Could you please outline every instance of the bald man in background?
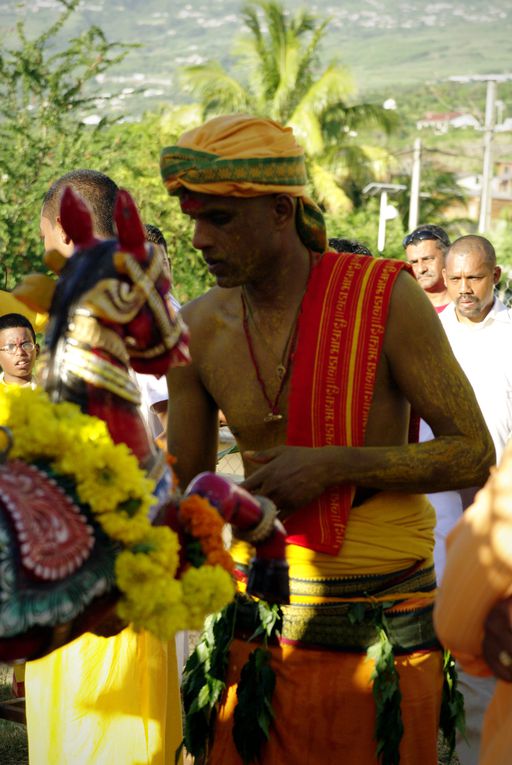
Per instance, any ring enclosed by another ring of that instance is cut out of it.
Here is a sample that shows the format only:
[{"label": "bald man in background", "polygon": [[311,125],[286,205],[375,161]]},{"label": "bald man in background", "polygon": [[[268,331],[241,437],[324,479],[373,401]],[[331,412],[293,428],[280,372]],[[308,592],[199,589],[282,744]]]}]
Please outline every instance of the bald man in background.
[{"label": "bald man in background", "polygon": [[494,289],[501,277],[501,269],[497,264],[495,250],[490,241],[481,236],[472,235],[462,237],[454,242],[447,253],[443,275],[451,304],[440,314],[440,318],[456,357],[471,383],[496,449],[496,460],[498,465],[504,448],[512,433],[512,356],[508,351],[512,342],[512,312],[495,294]]},{"label": "bald man in background", "polygon": [[[471,384],[495,446],[497,464],[512,433],[512,354],[508,351],[512,345],[512,313],[494,293],[502,271],[497,264],[494,247],[489,240],[480,236],[470,235],[459,238],[451,245],[446,256],[443,275],[447,291],[451,302],[439,316],[455,355]],[[457,753],[462,765],[476,765],[479,757],[480,739],[484,714],[494,691],[495,683],[493,678],[475,677],[459,671],[460,689],[465,697],[467,742],[461,738],[457,743]],[[472,501],[474,492],[463,498],[465,507]]]}]

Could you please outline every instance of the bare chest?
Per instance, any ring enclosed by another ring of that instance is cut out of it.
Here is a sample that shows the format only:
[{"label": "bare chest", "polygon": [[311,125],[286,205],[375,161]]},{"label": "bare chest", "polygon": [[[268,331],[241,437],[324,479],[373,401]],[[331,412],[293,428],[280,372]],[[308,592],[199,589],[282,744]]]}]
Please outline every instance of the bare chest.
[{"label": "bare chest", "polygon": [[[223,321],[203,352],[200,367],[203,384],[224,414],[242,450],[247,449],[261,449],[285,443],[288,418],[288,401],[291,377],[293,373],[293,352],[288,359],[283,351],[287,341],[287,330],[276,326],[266,337],[260,337],[253,331],[248,339],[241,318]],[[409,412],[408,404],[394,383],[383,355],[378,366],[373,399],[366,431],[366,445],[383,445],[404,443],[407,435]]]}]

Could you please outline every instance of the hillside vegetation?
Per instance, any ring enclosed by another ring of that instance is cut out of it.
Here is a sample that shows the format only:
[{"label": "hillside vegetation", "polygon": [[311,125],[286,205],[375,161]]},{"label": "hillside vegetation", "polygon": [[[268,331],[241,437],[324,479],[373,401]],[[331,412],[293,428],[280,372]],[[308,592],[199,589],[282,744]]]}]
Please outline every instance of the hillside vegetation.
[{"label": "hillside vegetation", "polygon": [[[330,20],[324,48],[325,63],[335,56],[349,66],[362,93],[378,89],[386,97],[398,87],[408,84],[445,80],[449,75],[503,71],[512,64],[512,9],[509,0],[434,3],[429,0],[388,0],[377,3],[372,0],[345,0],[338,4],[332,0],[302,3],[310,11]],[[109,39],[137,45],[123,63],[110,73],[107,82],[113,77],[123,77],[125,86],[142,86],[147,95],[130,100],[139,108],[155,99],[181,101],[185,96],[176,83],[178,67],[214,58],[225,65],[229,64],[233,41],[242,30],[241,10],[244,0],[190,0],[181,4],[176,0],[82,0],[60,41],[64,45],[66,38],[96,23],[103,29]],[[40,33],[58,14],[58,3],[54,0],[3,0],[0,6],[2,31],[4,36],[17,20],[24,19],[29,33]],[[286,0],[285,5],[292,11],[302,6],[294,0]]]}]

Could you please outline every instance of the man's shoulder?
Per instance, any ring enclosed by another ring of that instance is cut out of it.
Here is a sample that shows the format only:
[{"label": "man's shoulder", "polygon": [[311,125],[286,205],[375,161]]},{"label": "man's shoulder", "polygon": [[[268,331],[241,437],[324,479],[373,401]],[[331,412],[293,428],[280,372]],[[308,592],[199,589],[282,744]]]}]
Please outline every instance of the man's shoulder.
[{"label": "man's shoulder", "polygon": [[233,290],[229,289],[224,289],[214,286],[203,294],[189,301],[181,306],[181,313],[186,320],[189,317],[196,317],[200,318],[204,315],[208,315],[213,310],[220,309],[232,300],[232,294]]},{"label": "man's shoulder", "polygon": [[229,332],[225,332],[240,323],[241,307],[240,290],[236,288],[220,288],[216,286],[205,293],[186,304],[181,310],[181,315],[189,330],[196,354],[199,348],[205,350],[224,342],[224,338],[229,336]]},{"label": "man's shoulder", "polygon": [[503,303],[500,299],[496,298],[494,308],[494,316],[497,321],[503,324],[512,326],[512,309],[508,306]]}]

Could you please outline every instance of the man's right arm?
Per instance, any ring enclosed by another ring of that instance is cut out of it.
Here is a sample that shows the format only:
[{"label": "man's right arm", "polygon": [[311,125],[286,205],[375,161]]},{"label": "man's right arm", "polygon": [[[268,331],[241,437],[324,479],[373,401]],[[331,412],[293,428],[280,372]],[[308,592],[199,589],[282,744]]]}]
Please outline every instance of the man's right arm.
[{"label": "man's right arm", "polygon": [[[187,366],[171,368],[166,375],[169,394],[167,423],[168,441],[168,450],[170,455],[178,455],[178,461],[174,467],[182,490],[200,471],[215,471],[218,442],[218,407],[202,383],[196,364],[193,362]],[[201,336],[200,327],[196,325],[190,314],[184,316],[191,333],[190,348],[192,359],[201,357]]]}]

